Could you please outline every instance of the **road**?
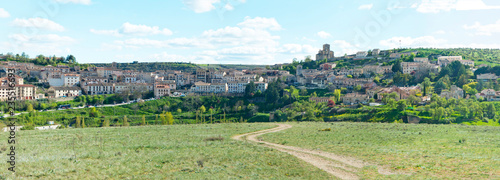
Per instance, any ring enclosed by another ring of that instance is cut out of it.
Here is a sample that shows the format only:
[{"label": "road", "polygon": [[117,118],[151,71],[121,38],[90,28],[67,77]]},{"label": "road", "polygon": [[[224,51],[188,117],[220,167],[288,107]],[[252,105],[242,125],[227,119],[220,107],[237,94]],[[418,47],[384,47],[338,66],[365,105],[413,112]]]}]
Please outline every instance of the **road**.
[{"label": "road", "polygon": [[359,160],[352,157],[342,156],[327,152],[317,150],[313,150],[267,142],[262,140],[256,137],[264,134],[276,132],[288,129],[292,127],[291,125],[287,124],[278,124],[278,127],[234,136],[231,138],[242,141],[246,140],[258,143],[258,144],[284,152],[294,156],[326,172],[341,179],[360,179],[360,177],[355,173],[360,171],[364,166],[372,165],[377,167],[379,173],[385,175],[390,175],[394,173],[382,167]]}]

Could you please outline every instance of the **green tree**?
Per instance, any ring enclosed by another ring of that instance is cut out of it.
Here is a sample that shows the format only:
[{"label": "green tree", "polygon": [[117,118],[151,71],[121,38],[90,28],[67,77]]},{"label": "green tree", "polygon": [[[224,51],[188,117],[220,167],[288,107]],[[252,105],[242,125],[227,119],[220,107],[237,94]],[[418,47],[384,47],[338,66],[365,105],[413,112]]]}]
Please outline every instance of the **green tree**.
[{"label": "green tree", "polygon": [[165,117],[166,121],[168,125],[173,125],[174,121],[174,120],[173,116],[171,112],[166,112]]},{"label": "green tree", "polygon": [[246,85],[244,95],[246,97],[252,97],[254,94],[256,90],[256,87],[253,81],[252,81]]},{"label": "green tree", "polygon": [[75,122],[76,126],[75,124],[76,128],[81,128],[81,121],[80,116],[77,116]]},{"label": "green tree", "polygon": [[488,118],[493,119],[495,118],[496,114],[496,109],[493,103],[489,103],[486,110],[487,111],[486,113],[488,114]]},{"label": "green tree", "polygon": [[182,113],[182,109],[178,108],[177,111],[178,114],[181,114]]},{"label": "green tree", "polygon": [[400,111],[404,111],[406,108],[407,107],[406,102],[405,100],[399,100],[397,103],[397,109]]},{"label": "green tree", "polygon": [[202,105],[199,109],[202,114],[206,112],[206,109],[204,105]]},{"label": "green tree", "polygon": [[335,102],[340,102],[341,94],[341,90],[339,89],[335,89],[333,94],[335,98]]},{"label": "green tree", "polygon": [[105,118],[103,123],[103,127],[109,127],[109,119],[107,118]]},{"label": "green tree", "polygon": [[358,85],[354,87],[353,90],[359,92],[360,92],[362,88],[361,85]]},{"label": "green tree", "polygon": [[308,92],[306,88],[300,90],[300,95],[305,96],[309,93]]},{"label": "green tree", "polygon": [[446,75],[445,77],[440,78],[436,83],[434,89],[435,87],[435,90],[437,94],[441,94],[442,89],[443,90],[445,90],[449,89],[449,77],[448,79]]},{"label": "green tree", "polygon": [[81,127],[84,128],[86,127],[85,120],[85,119],[83,116],[82,119]]},{"label": "green tree", "polygon": [[462,88],[464,85],[468,83],[468,79],[469,79],[467,74],[463,74],[457,79],[456,84],[457,86]]},{"label": "green tree", "polygon": [[423,83],[422,81],[423,89],[423,96],[427,96],[430,92],[429,92],[431,88],[431,85],[432,83],[428,77],[425,77]]},{"label": "green tree", "polygon": [[129,124],[127,116],[124,116],[123,119],[123,126],[127,127],[128,125],[129,127]]},{"label": "green tree", "polygon": [[27,111],[29,112],[33,112],[34,111],[33,106],[32,104],[28,104]]},{"label": "green tree", "polygon": [[96,108],[97,107],[92,107],[89,114],[90,117],[99,117],[99,113]]},{"label": "green tree", "polygon": [[399,72],[402,73],[403,71],[402,72],[401,61],[399,60],[398,59],[392,67],[392,72],[395,73]]},{"label": "green tree", "polygon": [[145,115],[142,116],[142,121],[141,125],[143,126],[146,125]]}]

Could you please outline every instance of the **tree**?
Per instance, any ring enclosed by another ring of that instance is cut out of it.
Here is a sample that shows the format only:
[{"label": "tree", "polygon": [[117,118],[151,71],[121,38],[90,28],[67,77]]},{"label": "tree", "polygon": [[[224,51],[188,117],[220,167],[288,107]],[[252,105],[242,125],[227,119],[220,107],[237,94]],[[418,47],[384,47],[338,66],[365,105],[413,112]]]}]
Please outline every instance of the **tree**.
[{"label": "tree", "polygon": [[143,126],[146,125],[145,115],[142,116],[142,121],[141,125]]},{"label": "tree", "polygon": [[174,121],[174,120],[173,116],[171,112],[166,112],[165,115],[166,123],[169,125],[173,125]]},{"label": "tree", "polygon": [[456,82],[456,84],[457,86],[462,88],[465,84],[467,84],[469,78],[468,77],[466,74],[462,74],[458,79]]},{"label": "tree", "polygon": [[422,83],[423,87],[423,96],[424,96],[428,95],[430,90],[431,86],[432,83],[428,77],[426,77]]},{"label": "tree", "polygon": [[103,127],[109,127],[109,119],[107,118],[106,117],[103,123]]},{"label": "tree", "polygon": [[95,107],[92,107],[89,114],[90,117],[99,117],[99,113]]},{"label": "tree", "polygon": [[397,103],[397,109],[400,111],[404,111],[406,108],[407,107],[406,102],[405,100],[399,100]]},{"label": "tree", "polygon": [[85,128],[86,124],[85,126],[85,122],[84,117],[82,117],[82,121],[81,126],[83,128]]},{"label": "tree", "polygon": [[392,67],[392,72],[394,73],[398,72],[402,73],[403,72],[401,66],[401,61],[399,60],[398,59]]},{"label": "tree", "polygon": [[404,74],[400,72],[396,72],[396,73],[393,78],[393,82],[397,85],[402,86],[408,85],[412,77],[410,74]]},{"label": "tree", "polygon": [[305,96],[309,93],[308,92],[306,88],[300,90],[300,95]]},{"label": "tree", "polygon": [[124,116],[123,119],[123,126],[127,127],[128,125],[129,127],[129,124],[127,116]]},{"label": "tree", "polygon": [[255,91],[256,91],[256,87],[253,81],[252,81],[246,85],[244,95],[246,97],[251,97],[253,96]]},{"label": "tree", "polygon": [[27,111],[30,112],[34,111],[33,106],[32,104],[28,104]]},{"label": "tree", "polygon": [[327,106],[331,108],[332,108],[336,105],[335,104],[334,100],[330,99],[329,98]]},{"label": "tree", "polygon": [[444,116],[445,112],[445,109],[442,107],[440,107],[436,109],[434,113],[433,118],[436,122],[437,121],[442,120],[440,119]]},{"label": "tree", "polygon": [[337,102],[340,102],[341,92],[341,90],[339,89],[335,89],[333,94],[335,98],[336,103]]},{"label": "tree", "polygon": [[362,88],[361,85],[358,85],[354,87],[353,90],[358,92],[361,91]]},{"label": "tree", "polygon": [[75,122],[76,126],[75,124],[76,128],[81,128],[81,121],[80,116],[77,116]]},{"label": "tree", "polygon": [[290,86],[290,92],[291,96],[293,99],[297,99],[299,96],[299,90],[297,90],[294,86]]},{"label": "tree", "polygon": [[496,109],[493,103],[489,103],[491,104],[488,104],[486,111],[487,111],[486,113],[488,114],[488,118],[493,119],[495,118],[496,114]]},{"label": "tree", "polygon": [[202,114],[206,112],[206,109],[204,105],[202,105],[199,109]]},{"label": "tree", "polygon": [[440,94],[442,90],[447,90],[449,87],[449,85],[450,84],[446,83],[447,76],[440,78],[436,83],[434,88],[435,88],[436,93],[439,94]]},{"label": "tree", "polygon": [[177,111],[178,114],[181,114],[182,113],[182,109],[178,108]]},{"label": "tree", "polygon": [[200,115],[199,113],[202,122],[204,123],[205,122],[205,118],[204,114],[206,111],[206,109],[204,105],[202,105],[199,109]]},{"label": "tree", "polygon": [[407,98],[407,102],[411,105],[414,106],[412,105],[416,105],[420,102],[420,98],[417,97],[413,95],[411,95]]}]

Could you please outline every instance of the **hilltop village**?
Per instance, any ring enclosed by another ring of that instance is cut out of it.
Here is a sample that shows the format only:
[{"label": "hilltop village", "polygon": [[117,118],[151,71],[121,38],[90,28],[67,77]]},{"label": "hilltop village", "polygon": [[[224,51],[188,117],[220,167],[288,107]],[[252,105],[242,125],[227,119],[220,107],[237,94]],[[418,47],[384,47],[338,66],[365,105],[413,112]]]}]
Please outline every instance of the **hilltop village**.
[{"label": "hilltop village", "polygon": [[[269,83],[279,80],[290,86],[300,89],[344,89],[341,101],[345,105],[366,104],[370,102],[380,102],[384,94],[397,93],[397,100],[415,96],[422,102],[430,100],[429,93],[424,93],[421,85],[411,85],[407,82],[400,83],[396,76],[401,76],[410,75],[417,78],[440,74],[441,70],[455,62],[459,62],[471,73],[482,67],[486,69],[486,65],[475,66],[474,61],[464,59],[460,56],[432,56],[433,62],[427,57],[417,57],[418,51],[400,52],[382,51],[378,49],[367,51],[360,51],[355,54],[336,57],[329,44],[325,44],[321,50],[316,54],[316,63],[323,61],[317,68],[311,69],[305,68],[299,63],[293,67],[293,72],[284,68],[293,64],[278,64],[264,68],[244,69],[220,69],[198,68],[193,72],[178,70],[158,70],[151,72],[118,69],[116,62],[107,67],[100,67],[90,66],[83,68],[77,65],[71,66],[65,65],[45,66],[17,61],[2,61],[0,73],[1,78],[0,99],[6,101],[8,90],[6,72],[10,69],[15,69],[17,73],[16,84],[17,100],[25,100],[46,99],[92,95],[149,93],[156,98],[167,96],[182,96],[205,95],[228,96],[243,96],[247,87],[251,82],[255,86],[252,91],[263,93],[267,90]],[[490,101],[500,101],[500,92],[492,88],[479,89],[473,94],[464,92],[463,85],[470,82],[496,82],[499,77],[493,73],[489,72],[480,74],[460,86],[448,84],[448,87],[436,89],[440,96],[448,98],[469,98],[473,96]],[[375,60],[393,63],[378,63],[364,64],[360,66],[348,66],[338,67],[337,62],[346,60],[355,61]],[[331,97],[315,98],[314,101],[326,101]],[[2,55],[1,59],[9,59],[8,55]],[[389,84],[384,79],[393,80]]]}]

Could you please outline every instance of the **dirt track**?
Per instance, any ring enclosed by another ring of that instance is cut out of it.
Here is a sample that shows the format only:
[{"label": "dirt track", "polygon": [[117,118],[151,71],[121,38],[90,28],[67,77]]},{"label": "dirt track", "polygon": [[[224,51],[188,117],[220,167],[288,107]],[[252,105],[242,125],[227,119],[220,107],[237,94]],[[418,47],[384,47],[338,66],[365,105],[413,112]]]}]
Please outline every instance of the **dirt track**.
[{"label": "dirt track", "polygon": [[[327,152],[315,150],[311,150],[297,147],[277,144],[259,140],[256,137],[264,134],[269,133],[281,131],[292,127],[291,125],[285,124],[278,124],[278,127],[234,136],[232,138],[236,140],[247,140],[258,143],[264,146],[272,148],[292,155],[304,161],[329,173],[341,179],[359,179],[359,177],[356,173],[363,167],[371,164],[362,161],[351,157],[342,156]],[[378,166],[378,173],[386,175],[395,174]]]}]

